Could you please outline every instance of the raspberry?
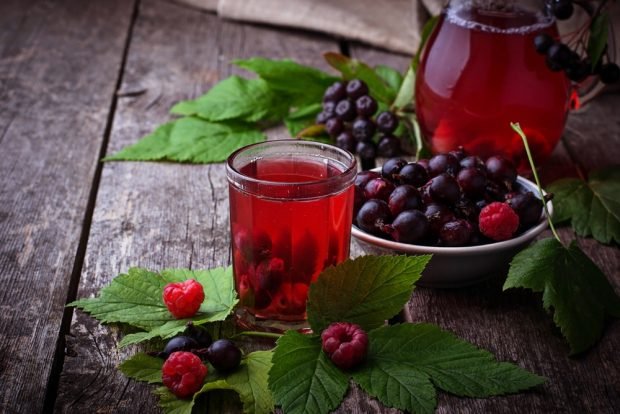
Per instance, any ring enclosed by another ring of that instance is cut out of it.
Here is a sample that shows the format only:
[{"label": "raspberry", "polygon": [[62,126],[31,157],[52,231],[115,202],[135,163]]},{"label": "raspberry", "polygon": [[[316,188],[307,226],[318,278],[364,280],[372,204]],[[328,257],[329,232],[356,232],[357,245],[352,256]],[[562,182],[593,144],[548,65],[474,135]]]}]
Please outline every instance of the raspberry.
[{"label": "raspberry", "polygon": [[329,357],[334,364],[342,369],[350,369],[358,365],[365,359],[368,347],[368,337],[365,331],[359,325],[345,322],[336,322],[328,326],[321,334],[322,344],[322,349]]},{"label": "raspberry", "polygon": [[204,291],[202,285],[193,279],[189,279],[183,282],[170,283],[165,286],[163,292],[163,300],[171,314],[177,319],[187,318],[195,315],[205,298]]},{"label": "raspberry", "polygon": [[207,374],[207,368],[201,361],[199,357],[189,352],[180,351],[172,353],[164,363],[162,369],[162,382],[173,394],[179,398],[185,398],[191,396],[200,389]]},{"label": "raspberry", "polygon": [[519,217],[508,204],[499,202],[493,202],[482,209],[479,216],[479,228],[482,234],[496,241],[500,241],[510,239],[519,227]]}]

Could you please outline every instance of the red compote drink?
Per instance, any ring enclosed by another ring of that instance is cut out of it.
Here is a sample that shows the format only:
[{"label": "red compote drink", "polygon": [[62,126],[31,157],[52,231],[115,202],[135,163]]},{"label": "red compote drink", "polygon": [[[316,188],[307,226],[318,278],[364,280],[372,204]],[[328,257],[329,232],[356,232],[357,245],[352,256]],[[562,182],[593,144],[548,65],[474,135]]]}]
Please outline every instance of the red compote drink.
[{"label": "red compote drink", "polygon": [[492,155],[501,154],[512,160],[522,169],[528,168],[521,138],[510,128],[510,122],[519,122],[528,137],[535,158],[538,164],[548,157],[561,136],[569,107],[570,84],[563,72],[553,72],[547,67],[544,56],[536,53],[533,37],[543,32],[557,38],[555,21],[544,12],[543,2],[519,1],[451,1],[440,17],[436,29],[430,38],[417,75],[416,86],[416,106],[419,123],[434,153],[446,152],[463,146],[467,152],[486,158]]},{"label": "red compote drink", "polygon": [[[241,324],[254,328],[277,328],[297,327],[294,322],[305,322],[305,308],[309,284],[314,281],[325,267],[344,261],[349,255],[350,233],[353,205],[353,192],[352,181],[355,176],[355,161],[349,153],[328,145],[301,141],[274,141],[247,147],[232,155],[229,161],[230,214],[233,261],[236,288],[240,298],[241,310],[238,314]],[[320,154],[321,149],[326,149],[334,154]],[[336,160],[329,157],[341,157]]]}]

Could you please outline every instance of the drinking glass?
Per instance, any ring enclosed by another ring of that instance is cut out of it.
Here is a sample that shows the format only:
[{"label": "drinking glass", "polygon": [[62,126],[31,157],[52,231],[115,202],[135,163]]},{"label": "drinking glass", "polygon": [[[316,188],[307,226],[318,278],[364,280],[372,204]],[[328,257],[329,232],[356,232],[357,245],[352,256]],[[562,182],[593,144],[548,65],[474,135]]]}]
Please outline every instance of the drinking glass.
[{"label": "drinking glass", "polygon": [[230,217],[234,278],[240,304],[236,314],[238,324],[245,328],[274,331],[306,328],[306,303],[309,286],[327,266],[334,265],[348,258],[354,196],[353,184],[356,174],[356,159],[348,152],[328,144],[299,140],[277,140],[250,145],[234,152],[227,160],[227,175],[229,183]]},{"label": "drinking glass", "polygon": [[563,72],[553,72],[546,65],[545,56],[537,53],[534,46],[534,37],[543,32],[557,39],[558,34],[554,18],[548,11],[544,1],[518,0],[509,1],[452,0],[444,9],[430,38],[420,64],[416,81],[416,110],[422,132],[434,153],[451,151],[461,146],[469,153],[486,158],[492,155],[501,154],[512,160],[522,170],[527,169],[527,161],[521,139],[510,127],[510,122],[519,122],[528,138],[535,160],[540,164],[548,157],[562,135],[569,107],[571,90],[570,83]]}]

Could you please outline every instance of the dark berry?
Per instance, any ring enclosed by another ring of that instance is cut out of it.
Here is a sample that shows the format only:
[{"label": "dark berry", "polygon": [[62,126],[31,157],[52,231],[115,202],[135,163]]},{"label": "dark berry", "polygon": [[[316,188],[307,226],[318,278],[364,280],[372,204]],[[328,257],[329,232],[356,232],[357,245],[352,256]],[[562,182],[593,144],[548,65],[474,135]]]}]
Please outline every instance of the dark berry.
[{"label": "dark berry", "polygon": [[383,111],[376,117],[376,121],[378,130],[386,134],[391,134],[395,131],[398,126],[399,122],[397,116],[392,113],[393,112],[387,111]]},{"label": "dark berry", "polygon": [[169,358],[167,357],[174,352],[181,351],[189,351],[198,348],[199,346],[198,342],[194,339],[188,336],[181,335],[173,338],[168,341],[161,355],[165,358]]},{"label": "dark berry", "polygon": [[433,177],[443,173],[446,173],[452,176],[456,176],[460,168],[460,164],[458,159],[451,154],[439,154],[434,156],[429,160],[428,165],[428,172],[430,177]]},{"label": "dark berry", "polygon": [[412,185],[416,187],[420,187],[425,184],[428,180],[428,175],[427,171],[421,164],[417,163],[410,163],[405,166],[401,168],[398,178],[399,183],[404,184],[408,184]]},{"label": "dark berry", "polygon": [[318,114],[317,115],[315,119],[316,124],[324,124],[334,115],[330,114],[329,114],[324,111],[323,111]]},{"label": "dark berry", "polygon": [[475,202],[468,198],[463,195],[455,204],[453,210],[457,217],[466,219],[471,222],[477,222],[480,210],[477,206]]},{"label": "dark berry", "polygon": [[365,82],[358,79],[354,79],[349,81],[346,87],[347,96],[351,99],[355,100],[359,98],[364,95],[368,95],[369,90]]},{"label": "dark berry", "polygon": [[555,17],[559,20],[564,20],[568,19],[572,16],[574,9],[573,5],[572,0],[551,0],[551,10]]},{"label": "dark berry", "polygon": [[438,202],[443,202],[449,204],[454,204],[460,199],[460,189],[456,180],[450,175],[446,173],[443,173],[430,180],[429,191],[430,194],[433,199]]},{"label": "dark berry", "polygon": [[284,260],[278,257],[272,257],[262,261],[256,266],[255,273],[255,285],[257,289],[267,291],[272,293],[277,291],[286,276],[286,272]]},{"label": "dark berry", "polygon": [[612,84],[618,82],[620,79],[620,67],[616,64],[610,62],[602,65],[599,71],[600,80],[605,84]]},{"label": "dark berry", "polygon": [[391,218],[391,214],[388,205],[385,201],[376,199],[370,199],[363,204],[358,213],[356,219],[358,227],[365,232],[377,235],[383,235],[381,228],[384,224],[389,222]]},{"label": "dark berry", "polygon": [[336,116],[335,115],[335,110],[337,102],[327,101],[329,102],[324,102],[322,103],[323,111],[326,114],[330,117]]},{"label": "dark berry", "polygon": [[362,171],[357,174],[357,175],[354,182],[354,185],[358,187],[362,190],[363,190],[366,184],[372,179],[381,177],[381,176],[378,172],[372,171]]},{"label": "dark berry", "polygon": [[352,153],[356,153],[356,148],[357,142],[350,131],[344,131],[336,137],[336,145],[340,148],[348,151]]},{"label": "dark berry", "polygon": [[388,198],[388,204],[391,213],[394,217],[405,210],[419,210],[422,206],[422,199],[418,190],[414,187],[410,185],[404,184],[396,187],[391,193]]},{"label": "dark berry", "polygon": [[387,201],[391,193],[395,188],[394,184],[390,181],[382,177],[370,180],[365,186],[364,189],[364,195],[366,199],[379,199]]},{"label": "dark berry", "polygon": [[541,54],[545,54],[548,50],[551,45],[555,43],[554,42],[553,38],[549,35],[545,33],[542,33],[537,35],[534,39],[534,45],[537,52]]},{"label": "dark berry", "polygon": [[419,159],[415,162],[420,165],[424,168],[425,168],[428,174],[429,168],[429,160],[424,158],[423,159]]},{"label": "dark berry", "polygon": [[580,61],[573,63],[565,69],[566,74],[569,79],[575,82],[581,82],[589,76],[590,72],[590,64],[585,61]]},{"label": "dark berry", "polygon": [[346,98],[346,82],[338,81],[328,87],[325,92],[323,98],[324,102],[337,102],[341,100]]},{"label": "dark berry", "polygon": [[199,325],[195,325],[191,322],[189,322],[186,328],[185,335],[188,336],[196,341],[201,348],[207,348],[213,341],[211,335],[207,329]]},{"label": "dark berry", "polygon": [[342,132],[344,128],[344,124],[342,120],[339,118],[334,117],[326,121],[325,126],[326,131],[330,137],[335,138]]},{"label": "dark berry", "polygon": [[272,248],[272,242],[270,236],[266,232],[258,230],[251,231],[245,228],[238,226],[233,226],[233,241],[234,245],[241,253],[243,258],[249,263],[259,261],[269,256]]},{"label": "dark berry", "polygon": [[177,398],[186,398],[191,396],[201,388],[204,380],[207,375],[207,368],[202,362],[199,357],[189,352],[181,352],[173,352],[162,366],[162,382]]},{"label": "dark berry", "polygon": [[547,52],[547,63],[552,65],[549,67],[553,70],[563,69],[567,67],[571,61],[572,55],[571,51],[567,45],[558,42],[550,46]]},{"label": "dark berry", "polygon": [[373,164],[376,157],[376,145],[372,142],[366,142],[362,141],[357,143],[356,147],[356,151],[362,160],[373,160]]},{"label": "dark berry", "polygon": [[487,171],[487,177],[494,182],[504,184],[510,190],[516,181],[517,175],[517,171],[513,163],[502,157],[498,156],[494,156],[489,158],[488,158],[485,164]]},{"label": "dark berry", "polygon": [[336,106],[334,111],[335,115],[343,121],[351,122],[356,116],[356,112],[354,104],[349,100],[345,99],[338,102]]},{"label": "dark berry", "polygon": [[380,140],[377,146],[377,151],[380,156],[388,158],[396,156],[401,153],[400,139],[391,135],[384,135]]},{"label": "dark berry", "polygon": [[447,222],[455,220],[456,218],[453,212],[449,208],[442,204],[435,203],[431,203],[426,205],[424,213],[428,220],[431,228],[436,234],[438,234],[442,226]]},{"label": "dark berry", "polygon": [[457,220],[446,222],[441,228],[439,232],[439,238],[442,244],[449,247],[466,246],[469,242],[473,231],[473,227],[467,220],[461,219],[457,219]]},{"label": "dark berry", "polygon": [[475,168],[479,170],[484,173],[486,173],[486,167],[484,161],[482,161],[482,159],[477,156],[468,156],[466,157],[460,161],[460,164],[461,168]]},{"label": "dark berry", "polygon": [[506,203],[516,212],[519,217],[519,221],[522,229],[526,229],[537,223],[540,220],[543,208],[541,200],[534,195],[531,191],[529,191],[522,193],[512,193],[507,195],[506,199]]},{"label": "dark berry", "polygon": [[486,188],[486,176],[479,170],[473,167],[465,168],[460,171],[457,176],[457,181],[463,192],[466,196],[473,198],[478,198],[483,196]]},{"label": "dark berry", "polygon": [[375,99],[367,95],[362,95],[364,96],[359,97],[355,102],[357,112],[359,116],[366,117],[370,117],[376,113],[378,107]]},{"label": "dark berry", "polygon": [[321,333],[322,349],[334,364],[341,369],[347,370],[355,367],[362,363],[366,357],[368,346],[368,337],[365,331],[358,325],[345,322],[336,322],[331,324]]},{"label": "dark berry", "polygon": [[383,165],[381,171],[381,175],[385,178],[389,180],[395,180],[399,173],[402,168],[407,165],[407,161],[403,159],[399,158],[391,158],[386,161]]},{"label": "dark berry", "polygon": [[424,239],[428,233],[429,227],[428,219],[426,217],[420,210],[406,210],[398,214],[392,223],[382,226],[382,230],[391,236],[395,241],[405,243],[415,243]]},{"label": "dark berry", "polygon": [[449,154],[456,158],[459,162],[464,159],[467,155],[463,147],[459,147],[459,148],[455,150],[449,151]]},{"label": "dark berry", "polygon": [[200,283],[193,279],[189,279],[183,282],[170,283],[165,286],[162,293],[163,301],[171,314],[177,319],[187,318],[195,315],[198,311],[205,298],[204,290]]},{"label": "dark berry", "polygon": [[239,366],[242,354],[240,350],[232,341],[225,339],[219,339],[210,345],[207,351],[207,359],[213,366],[217,370],[221,372],[228,372],[233,370]]},{"label": "dark berry", "polygon": [[371,141],[374,135],[376,127],[373,121],[369,119],[365,118],[356,118],[352,125],[352,133],[356,140],[362,142],[367,142]]}]

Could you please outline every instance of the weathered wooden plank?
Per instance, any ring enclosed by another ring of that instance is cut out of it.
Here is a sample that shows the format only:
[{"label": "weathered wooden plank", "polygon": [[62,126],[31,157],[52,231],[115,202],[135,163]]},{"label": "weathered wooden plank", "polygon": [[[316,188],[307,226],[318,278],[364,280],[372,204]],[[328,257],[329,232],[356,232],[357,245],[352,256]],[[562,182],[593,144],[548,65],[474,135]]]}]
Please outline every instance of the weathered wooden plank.
[{"label": "weathered wooden plank", "polygon": [[0,175],[0,270],[3,286],[0,293],[0,413],[34,413],[42,411],[48,380],[52,372],[54,355],[94,176],[120,67],[131,18],[133,2],[120,0],[83,2],[78,0],[40,1],[7,0],[0,2]]},{"label": "weathered wooden plank", "polygon": [[[228,205],[227,183],[223,164],[202,166],[156,163],[109,163],[104,165],[78,296],[91,296],[114,276],[132,266],[160,269],[173,267],[210,268],[229,264]],[[168,111],[174,102],[200,95],[216,82],[233,73],[229,60],[257,55],[274,58],[291,57],[303,63],[322,65],[321,51],[337,50],[336,43],[317,36],[292,34],[284,31],[222,21],[215,16],[167,2],[148,0],[141,3],[134,29],[121,89],[126,92],[145,91],[137,96],[126,96],[119,99],[108,151],[113,152],[133,142],[169,118]],[[76,312],[73,319],[56,407],[57,412],[157,412],[156,400],[151,394],[152,387],[126,380],[115,368],[118,363],[133,353],[135,349],[116,350],[119,332],[101,326],[81,312]],[[236,403],[217,397],[210,401],[210,412],[232,412],[240,410]]]}]

